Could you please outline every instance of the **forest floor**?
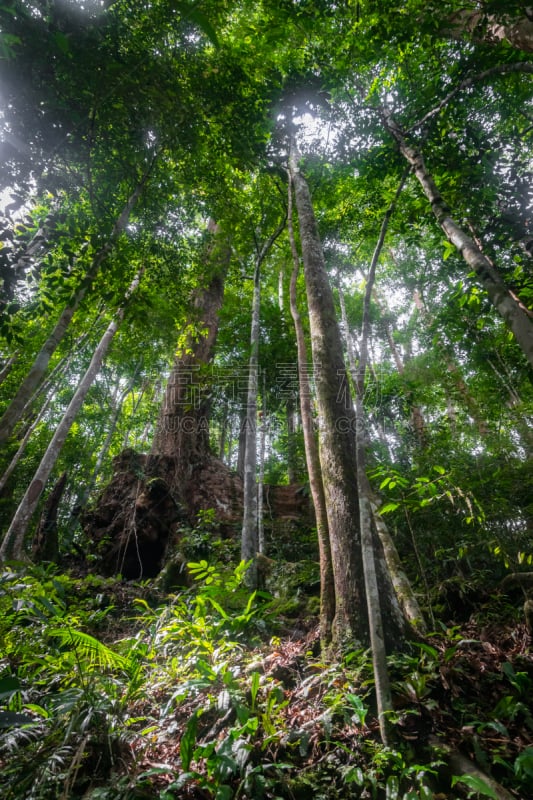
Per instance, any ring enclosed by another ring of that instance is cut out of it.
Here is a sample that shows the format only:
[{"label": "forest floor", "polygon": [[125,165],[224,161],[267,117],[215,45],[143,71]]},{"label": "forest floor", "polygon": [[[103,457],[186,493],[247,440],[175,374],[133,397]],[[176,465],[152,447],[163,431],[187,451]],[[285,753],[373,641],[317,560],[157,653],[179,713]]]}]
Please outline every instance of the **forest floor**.
[{"label": "forest floor", "polygon": [[506,605],[504,619],[498,619],[496,598],[461,625],[437,623],[439,631],[389,659],[394,707],[394,741],[383,747],[374,710],[372,669],[368,652],[356,651],[327,660],[321,653],[314,598],[300,596],[298,602],[281,604],[264,594],[249,596],[240,583],[238,568],[228,580],[202,561],[196,564],[197,586],[174,595],[164,595],[149,582],[138,584],[9,568],[0,577],[3,645],[0,659],[0,795],[4,798],[84,798],[92,800],[133,800],[137,798],[241,800],[340,800],[344,798],[381,798],[402,800],[483,797],[533,799],[533,658],[527,630]]}]

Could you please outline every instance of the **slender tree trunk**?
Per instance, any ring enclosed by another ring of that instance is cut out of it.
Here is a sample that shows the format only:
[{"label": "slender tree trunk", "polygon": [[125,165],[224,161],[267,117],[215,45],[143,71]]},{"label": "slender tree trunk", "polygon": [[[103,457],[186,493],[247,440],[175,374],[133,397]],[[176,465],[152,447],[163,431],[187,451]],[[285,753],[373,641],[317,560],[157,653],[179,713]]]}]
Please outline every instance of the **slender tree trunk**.
[{"label": "slender tree trunk", "polygon": [[290,397],[285,404],[285,411],[287,435],[287,471],[289,484],[296,484],[298,479],[297,470],[297,464],[296,443],[295,438],[296,434],[294,401]]},{"label": "slender tree trunk", "polygon": [[48,561],[57,562],[59,559],[59,547],[57,522],[58,510],[61,499],[66,486],[68,472],[64,471],[55,484],[46,501],[37,530],[34,537],[32,548],[32,557],[36,562]]},{"label": "slender tree trunk", "polygon": [[332,634],[337,647],[360,647],[368,642],[368,622],[365,612],[364,570],[362,561],[359,519],[359,506],[356,485],[355,418],[343,356],[343,349],[337,322],[333,297],[327,274],[309,188],[298,166],[298,158],[293,141],[289,161],[289,169],[295,192],[308,302],[313,362],[319,417],[319,453],[326,506],[334,576],[336,608]]},{"label": "slender tree trunk", "polygon": [[236,471],[240,478],[244,480],[244,470],[246,450],[246,436],[247,414],[246,402],[243,398],[239,414],[238,441],[238,446]]},{"label": "slender tree trunk", "polygon": [[[52,438],[37,470],[16,512],[0,547],[0,561],[12,556],[19,559],[23,553],[24,538],[31,518],[36,508],[44,488],[74,421],[99,371],[124,315],[125,303],[118,311],[106,330],[95,351],[89,366],[73,396],[65,413]],[[126,293],[126,303],[139,285],[141,274],[137,274]]]},{"label": "slender tree trunk", "polygon": [[265,459],[266,447],[267,421],[267,416],[265,382],[263,379],[262,404],[262,410],[260,424],[259,464],[259,472],[257,490],[257,505],[258,527],[258,553],[266,556],[266,548],[264,524],[263,510],[264,490]]},{"label": "slender tree trunk", "polygon": [[320,596],[320,631],[322,645],[324,649],[331,643],[333,622],[335,617],[335,589],[325,496],[321,472],[318,445],[313,425],[312,396],[307,366],[307,355],[304,330],[297,304],[297,283],[300,261],[296,246],[293,227],[292,200],[292,180],[289,172],[288,217],[289,237],[294,267],[291,275],[289,296],[291,314],[293,319],[297,344],[300,408],[302,423],[306,461],[310,487],[315,513],[319,550],[321,591]]},{"label": "slender tree trunk", "polygon": [[[45,380],[40,384],[36,390],[24,405],[18,422],[22,426],[24,422],[32,419],[32,408],[34,404],[41,395],[47,395],[51,389],[55,389],[56,386],[68,367],[74,354],[79,356],[85,343],[89,337],[89,333],[87,332],[77,338],[72,345],[67,353],[58,361]],[[101,315],[100,313],[92,326],[93,331]]]},{"label": "slender tree trunk", "polygon": [[356,433],[357,481],[359,496],[361,539],[367,604],[378,716],[382,741],[386,745],[391,744],[391,736],[389,716],[392,709],[392,700],[387,665],[382,609],[376,564],[370,484],[366,474],[365,416],[364,405],[365,377],[368,358],[368,345],[370,330],[370,307],[377,266],[384,242],[389,222],[407,176],[407,170],[403,175],[395,196],[385,215],[368,274],[364,303],[359,366],[357,371],[356,394],[356,410],[357,422]]},{"label": "slender tree trunk", "polygon": [[[412,392],[406,389],[405,396],[410,408],[411,423],[415,434],[416,440],[420,448],[423,449],[427,447],[428,441],[427,431],[424,417],[421,407],[416,403]],[[405,366],[402,357],[394,339],[393,331],[391,326],[386,319],[384,325],[385,335],[399,375],[404,376],[405,372]],[[377,292],[374,288],[373,295],[374,299],[377,304],[379,309],[383,314],[383,302],[379,297]],[[393,258],[395,254],[391,254]]]},{"label": "slender tree trunk", "polygon": [[379,506],[372,494],[370,500],[374,524],[383,549],[388,572],[391,578],[398,601],[405,617],[415,632],[421,636],[427,634],[427,626],[419,604],[410,582],[403,568],[400,557],[390,532],[383,518],[379,513]]},{"label": "slender tree trunk", "polygon": [[347,358],[348,366],[353,385],[355,388],[357,377],[357,361],[358,355],[354,344],[354,340],[349,327],[344,294],[339,280],[337,287],[339,295],[339,300],[341,312],[341,317],[342,327],[344,331],[344,337],[346,345]]},{"label": "slender tree trunk", "polygon": [[17,450],[3,474],[0,480],[0,493],[2,492],[24,453],[28,442],[35,429],[43,418],[51,403],[54,398],[53,391],[46,400],[32,424],[28,426],[26,431],[21,441]]},{"label": "slender tree trunk", "polygon": [[245,428],[246,432],[244,475],[243,521],[241,543],[241,559],[251,563],[246,577],[248,587],[257,588],[257,573],[256,556],[259,551],[258,529],[257,474],[257,405],[259,354],[261,281],[261,266],[266,256],[286,225],[284,219],[274,232],[265,242],[257,254],[255,263],[250,342],[250,355],[248,369],[248,384]]},{"label": "slender tree trunk", "polygon": [[33,419],[26,424],[25,428],[21,433],[22,437],[17,450],[3,474],[0,480],[0,492],[2,492],[10,477],[13,473],[26,449],[27,444],[38,425],[44,417],[54,398],[60,380],[64,375],[69,366],[73,354],[78,351],[88,335],[84,334],[77,341],[71,350],[54,368],[48,378],[34,394],[23,409],[22,421],[29,416],[29,412],[38,396],[45,395],[44,403]]},{"label": "slender tree trunk", "polygon": [[220,428],[219,443],[218,447],[219,455],[219,459],[225,463],[229,463],[226,460],[226,447],[228,435],[229,423],[229,409],[227,401],[224,401],[223,412]]},{"label": "slender tree trunk", "polygon": [[492,303],[512,332],[530,365],[533,366],[533,321],[523,309],[518,301],[512,294],[490,260],[485,256],[476,243],[458,224],[451,216],[450,212],[426,166],[421,152],[407,143],[405,135],[394,120],[391,114],[386,108],[382,108],[382,116],[385,126],[397,142],[402,154],[411,166],[430,204],[432,210],[439,224],[451,243],[455,246],[469,267],[474,271]]},{"label": "slender tree trunk", "polygon": [[12,356],[8,358],[6,362],[0,371],[0,386],[9,374],[15,363],[18,356],[18,351],[12,355]]},{"label": "slender tree trunk", "polygon": [[0,444],[4,443],[10,436],[27,402],[40,383],[48,367],[50,359],[65,335],[73,316],[86,294],[90,285],[96,276],[101,266],[111,252],[116,241],[126,228],[132,211],[141,195],[149,176],[151,169],[151,165],[129,198],[115,224],[108,241],[96,254],[85,277],[61,314],[56,325],[37,355],[33,364],[12,401],[0,420]]},{"label": "slender tree trunk", "polygon": [[261,263],[258,259],[255,264],[250,342],[251,346],[248,370],[248,382],[245,429],[244,485],[243,508],[243,521],[241,541],[241,559],[251,563],[246,576],[248,586],[256,589],[258,578],[256,556],[259,549],[257,524],[258,518],[256,472],[257,450],[257,402],[258,380],[259,327],[260,319],[260,269]]}]

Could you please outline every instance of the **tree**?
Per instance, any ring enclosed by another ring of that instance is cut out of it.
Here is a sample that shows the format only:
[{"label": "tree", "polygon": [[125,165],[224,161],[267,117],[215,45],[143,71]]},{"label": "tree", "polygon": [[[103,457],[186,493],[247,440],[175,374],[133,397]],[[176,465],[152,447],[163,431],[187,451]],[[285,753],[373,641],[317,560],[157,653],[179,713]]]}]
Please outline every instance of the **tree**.
[{"label": "tree", "polygon": [[[293,137],[289,157],[289,169],[295,192],[309,311],[311,342],[319,419],[320,462],[326,503],[335,588],[335,617],[333,625],[333,637],[336,644],[342,646],[355,642],[360,644],[368,640],[368,620],[365,616],[365,576],[361,546],[361,533],[359,525],[359,501],[354,479],[357,474],[356,445],[355,440],[356,420],[349,389],[331,288],[328,279],[309,189],[299,166]],[[401,646],[404,633],[401,615],[392,592],[382,588],[389,607],[383,610],[387,620],[388,634],[397,647]]]},{"label": "tree", "polygon": [[257,567],[255,559],[259,549],[258,493],[257,476],[257,408],[259,352],[261,280],[261,266],[272,246],[285,227],[285,218],[276,229],[257,249],[255,260],[253,280],[253,293],[250,340],[250,355],[248,367],[248,382],[245,424],[244,490],[243,519],[241,546],[241,557],[245,562],[251,561],[247,576],[248,585],[257,588]]},{"label": "tree", "polygon": [[[23,554],[24,540],[29,523],[71,427],[101,366],[125,313],[125,306],[121,306],[109,324],[93,355],[90,365],[81,380],[57,429],[52,438],[37,470],[24,495],[0,546],[0,561],[10,557],[21,558]],[[125,298],[125,304],[138,287],[142,274],[134,276]]]},{"label": "tree", "polygon": [[289,169],[288,174],[288,214],[287,219],[293,266],[290,282],[290,308],[296,335],[300,404],[308,476],[315,514],[319,549],[321,589],[320,594],[320,629],[323,648],[329,646],[332,639],[332,631],[335,618],[335,592],[334,577],[325,493],[322,478],[318,445],[314,428],[311,386],[308,371],[307,349],[303,324],[297,302],[297,282],[300,266],[300,258],[297,249],[293,226],[293,189],[291,173]]}]

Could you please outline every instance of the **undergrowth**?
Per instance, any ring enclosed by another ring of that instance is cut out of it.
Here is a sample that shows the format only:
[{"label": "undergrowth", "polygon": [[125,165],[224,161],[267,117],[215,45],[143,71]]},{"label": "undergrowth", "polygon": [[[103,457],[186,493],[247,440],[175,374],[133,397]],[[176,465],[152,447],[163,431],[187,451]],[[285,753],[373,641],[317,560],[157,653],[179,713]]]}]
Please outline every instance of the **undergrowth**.
[{"label": "undergrowth", "polygon": [[533,669],[529,654],[512,641],[505,652],[478,639],[476,631],[446,630],[413,647],[411,652],[389,658],[395,701],[396,747],[382,747],[374,714],[371,663],[367,651],[352,652],[335,661],[322,659],[316,628],[295,637],[285,635],[275,598],[263,592],[249,593],[244,584],[246,563],[232,569],[202,560],[187,565],[196,585],[172,595],[162,595],[150,584],[129,584],[88,576],[82,578],[41,567],[6,566],[0,574],[0,796],[6,800],[31,799],[134,800],[138,798],[212,798],[216,800],[288,800],[352,798],[403,800],[496,796],[490,784],[471,774],[448,774],[441,742],[467,753],[521,798],[529,798],[533,781],[533,720],[530,703]]}]

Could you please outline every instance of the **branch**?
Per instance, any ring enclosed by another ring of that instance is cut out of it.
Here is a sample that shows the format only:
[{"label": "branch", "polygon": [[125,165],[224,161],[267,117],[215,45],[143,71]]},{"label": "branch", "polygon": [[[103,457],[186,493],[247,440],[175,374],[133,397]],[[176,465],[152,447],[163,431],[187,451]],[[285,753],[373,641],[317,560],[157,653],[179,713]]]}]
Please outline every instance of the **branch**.
[{"label": "branch", "polygon": [[533,73],[533,62],[514,62],[516,63],[498,65],[488,69],[478,74],[465,79],[454,89],[447,94],[435,108],[428,112],[418,121],[404,132],[409,133],[416,128],[421,126],[430,119],[437,115],[450,101],[457,94],[475,83],[497,74],[510,74],[518,72]]}]

